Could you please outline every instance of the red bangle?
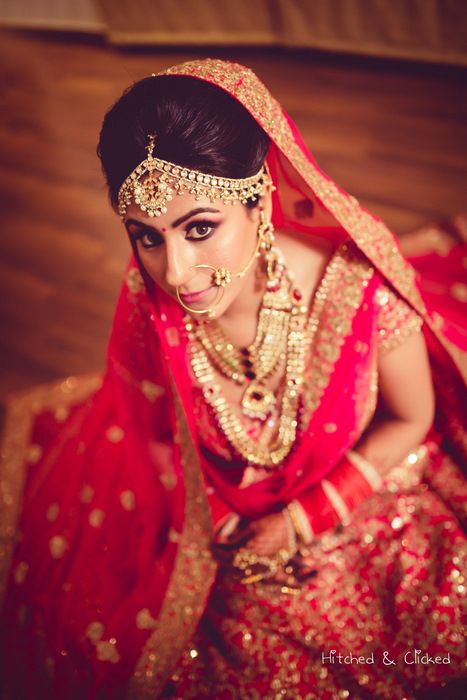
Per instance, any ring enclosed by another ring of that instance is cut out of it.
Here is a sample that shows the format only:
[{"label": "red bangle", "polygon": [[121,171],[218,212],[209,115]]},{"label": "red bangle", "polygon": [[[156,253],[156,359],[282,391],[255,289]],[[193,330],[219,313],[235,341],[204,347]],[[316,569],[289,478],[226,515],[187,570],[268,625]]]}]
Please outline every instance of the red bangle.
[{"label": "red bangle", "polygon": [[303,507],[308,516],[313,534],[318,534],[333,527],[341,522],[346,524],[352,511],[372,494],[382,483],[378,473],[373,466],[356,453],[349,452],[336,466],[325,479],[311,489],[311,491],[298,499],[299,504]]},{"label": "red bangle", "polygon": [[359,504],[373,493],[374,489],[365,477],[351,461],[345,456],[327,478],[326,480],[334,486],[349,512],[353,511]]},{"label": "red bangle", "polygon": [[324,531],[335,527],[341,520],[338,513],[332,505],[323,488],[322,484],[318,484],[314,487],[309,501],[310,505],[308,511],[311,528],[314,534],[318,534]]}]

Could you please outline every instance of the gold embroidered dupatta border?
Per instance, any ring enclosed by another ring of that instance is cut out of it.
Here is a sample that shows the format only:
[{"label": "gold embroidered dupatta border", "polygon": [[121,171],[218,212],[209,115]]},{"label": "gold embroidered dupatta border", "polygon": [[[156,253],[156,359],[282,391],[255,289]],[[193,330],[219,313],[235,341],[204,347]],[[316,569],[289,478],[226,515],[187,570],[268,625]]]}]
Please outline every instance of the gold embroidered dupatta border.
[{"label": "gold embroidered dupatta border", "polygon": [[[212,529],[199,460],[172,377],[171,383],[176,411],[178,430],[176,441],[180,445],[186,490],[186,508],[183,532],[179,534],[176,562],[158,622],[145,645],[130,683],[128,698],[154,698],[158,689],[162,690],[187,642],[193,634],[205,607],[207,597],[215,577],[217,567],[210,553]],[[39,386],[15,396],[8,402],[1,451],[0,482],[0,605],[3,601],[10,570],[28,465],[28,454],[35,416],[44,412],[71,407],[83,402],[100,388],[102,381],[101,374],[81,377],[70,377],[66,380]],[[61,431],[60,446],[69,438],[69,431]]]},{"label": "gold embroidered dupatta border", "polygon": [[153,700],[162,691],[186,645],[187,641],[191,638],[204,611],[217,568],[211,553],[212,527],[199,458],[188,425],[172,374],[170,372],[170,383],[175,405],[178,433],[175,439],[180,448],[185,488],[185,513],[183,529],[178,538],[178,548],[172,574],[155,629],[146,642],[130,682],[128,697],[132,700]]},{"label": "gold embroidered dupatta border", "polygon": [[393,235],[385,225],[363,209],[356,198],[343,192],[314,166],[302,151],[280,106],[264,85],[250,69],[241,65],[216,59],[206,59],[186,62],[163,71],[158,75],[186,75],[209,82],[228,92],[246,108],[308,185],[371,262],[422,317],[453,360],[463,377],[467,380],[467,359],[464,353],[442,334],[435,316],[431,319],[415,283],[415,273],[396,246]]}]

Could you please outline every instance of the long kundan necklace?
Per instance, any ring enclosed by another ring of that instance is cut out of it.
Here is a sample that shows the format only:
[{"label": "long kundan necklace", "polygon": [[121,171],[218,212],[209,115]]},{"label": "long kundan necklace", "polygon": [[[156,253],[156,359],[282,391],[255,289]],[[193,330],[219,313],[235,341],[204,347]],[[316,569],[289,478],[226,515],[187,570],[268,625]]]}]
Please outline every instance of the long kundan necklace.
[{"label": "long kundan necklace", "polygon": [[[261,303],[255,340],[250,346],[237,348],[228,340],[216,321],[203,321],[186,316],[184,320],[189,342],[190,361],[194,373],[202,389],[205,401],[211,408],[222,431],[237,453],[251,465],[273,468],[281,464],[289,453],[297,436],[299,402],[306,360],[307,308],[301,302],[302,295],[293,285],[280,252],[275,246],[268,252],[267,263],[268,282]],[[242,413],[251,418],[266,421],[276,406],[275,394],[265,386],[266,380],[285,362],[284,389],[280,406],[277,433],[271,444],[265,445],[251,438],[225,398],[222,390],[215,377],[214,369],[238,385],[246,386],[241,402]]]}]

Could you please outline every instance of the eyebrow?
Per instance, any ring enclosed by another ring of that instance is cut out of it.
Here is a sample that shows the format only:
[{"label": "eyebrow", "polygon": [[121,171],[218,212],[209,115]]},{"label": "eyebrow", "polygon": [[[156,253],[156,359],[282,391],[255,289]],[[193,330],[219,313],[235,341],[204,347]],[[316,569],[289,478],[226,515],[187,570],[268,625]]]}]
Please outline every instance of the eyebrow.
[{"label": "eyebrow", "polygon": [[[220,210],[212,208],[204,208],[196,208],[191,210],[187,213],[175,220],[171,225],[174,228],[180,225],[193,216],[202,213],[220,213]],[[135,219],[129,219],[124,223],[127,229],[130,224],[135,225],[141,228],[155,228],[157,231],[157,228],[148,224],[142,222]]]}]

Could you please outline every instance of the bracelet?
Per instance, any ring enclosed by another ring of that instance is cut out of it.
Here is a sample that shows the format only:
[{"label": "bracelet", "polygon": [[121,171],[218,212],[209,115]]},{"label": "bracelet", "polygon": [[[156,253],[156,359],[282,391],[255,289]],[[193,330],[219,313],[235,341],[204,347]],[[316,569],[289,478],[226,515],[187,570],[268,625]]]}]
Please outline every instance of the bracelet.
[{"label": "bracelet", "polygon": [[[236,553],[232,563],[233,566],[244,573],[245,577],[241,579],[241,582],[247,584],[257,582],[275,575],[281,567],[283,567],[294,555],[297,551],[281,548],[276,554],[271,557],[261,556],[244,548],[240,548]],[[258,565],[265,567],[267,571],[254,574],[252,567]]]},{"label": "bracelet", "polygon": [[311,526],[302,510],[301,506],[295,501],[291,501],[287,506],[287,511],[292,523],[300,544],[309,544],[313,537],[313,532]]},{"label": "bracelet", "polygon": [[339,492],[331,482],[325,479],[322,479],[321,484],[325,494],[337,515],[342,525],[347,525],[349,521],[349,510],[345,502]]},{"label": "bracelet", "polygon": [[[244,573],[245,577],[241,579],[241,583],[254,583],[273,576],[297,553],[298,549],[297,537],[292,518],[290,513],[286,508],[281,512],[284,516],[288,533],[288,546],[279,550],[272,556],[268,557],[256,554],[256,553],[245,548],[239,549],[236,553],[233,560],[232,565],[236,568]],[[254,573],[252,568],[258,565],[266,568],[266,571]]]},{"label": "bracelet", "polygon": [[383,481],[379,473],[375,467],[358,453],[351,450],[346,453],[346,456],[349,461],[360,473],[363,476],[374,491],[381,489]]},{"label": "bracelet", "polygon": [[298,549],[298,545],[299,531],[297,530],[295,522],[291,512],[287,506],[282,512],[285,519],[288,532],[288,550],[296,552]]}]

